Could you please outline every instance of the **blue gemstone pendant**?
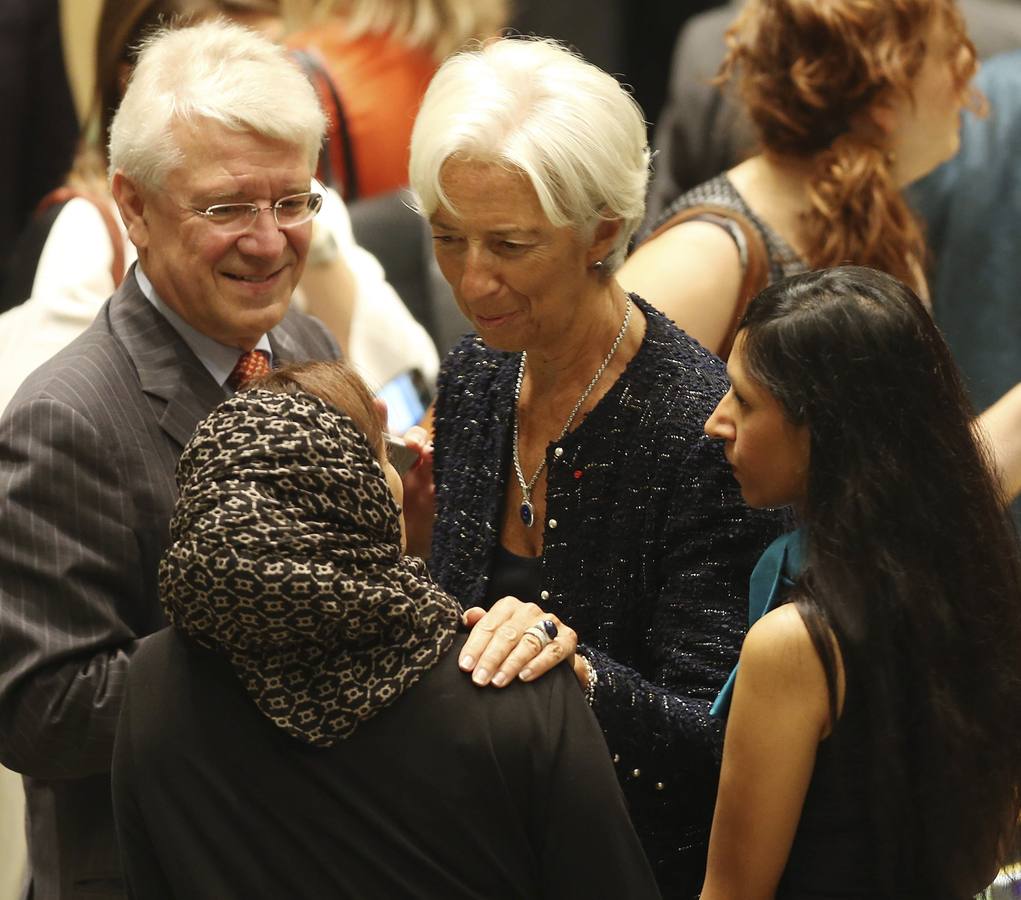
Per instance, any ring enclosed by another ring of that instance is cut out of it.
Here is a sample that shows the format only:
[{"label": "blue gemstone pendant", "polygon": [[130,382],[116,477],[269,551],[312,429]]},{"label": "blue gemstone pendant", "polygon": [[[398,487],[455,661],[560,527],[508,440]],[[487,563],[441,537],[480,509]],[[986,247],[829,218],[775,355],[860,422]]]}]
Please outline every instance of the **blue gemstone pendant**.
[{"label": "blue gemstone pendant", "polygon": [[531,528],[535,520],[533,504],[528,500],[524,500],[521,504],[520,509],[520,515],[523,522],[526,527]]}]

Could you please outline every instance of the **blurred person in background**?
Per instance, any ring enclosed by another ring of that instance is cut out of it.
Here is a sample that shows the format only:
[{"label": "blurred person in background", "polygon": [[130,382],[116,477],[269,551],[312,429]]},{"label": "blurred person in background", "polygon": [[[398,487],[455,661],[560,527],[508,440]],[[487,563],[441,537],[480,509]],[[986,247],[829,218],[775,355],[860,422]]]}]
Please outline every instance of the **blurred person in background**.
[{"label": "blurred person in background", "polygon": [[[670,70],[667,98],[655,127],[653,176],[649,192],[644,230],[655,226],[667,206],[680,195],[743,161],[756,152],[756,135],[743,104],[730,85],[717,84],[715,78],[726,53],[725,33],[739,12],[744,0],[732,0],[693,17],[677,34]],[[1015,0],[957,0],[980,61],[1021,47],[1021,5]]]},{"label": "blurred person in background", "polygon": [[[976,68],[973,50],[954,0],[839,0],[823,5],[807,0],[748,0],[730,32],[723,76],[734,79],[763,149],[756,155],[674,200],[649,238],[637,246],[620,273],[624,285],[657,297],[663,311],[708,348],[725,357],[744,309],[754,292],[788,274],[850,261],[888,271],[928,297],[924,276],[925,246],[920,225],[908,207],[901,190],[953,156],[959,145],[960,113],[971,97],[969,85]],[[755,257],[765,255],[766,273],[754,284],[746,280]]]},{"label": "blurred person in background", "polygon": [[[822,6],[809,0],[748,0],[729,34],[723,75],[734,80],[763,147],[756,155],[674,200],[647,240],[639,244],[620,271],[622,285],[657,297],[664,312],[711,350],[726,358],[747,302],[767,284],[804,270],[850,262],[874,267],[901,278],[928,303],[930,297],[925,271],[927,253],[922,224],[910,207],[903,190],[955,155],[959,146],[962,109],[984,105],[970,83],[976,69],[975,55],[954,0],[835,0]],[[1021,419],[1021,391],[1012,391],[1001,406],[980,416],[1008,499],[1021,492],[1021,447],[1013,424]]]},{"label": "blurred person in background", "polygon": [[[956,156],[910,189],[909,198],[927,224],[927,238],[932,251],[931,280],[933,315],[953,353],[971,397],[1002,458],[1009,459],[1021,452],[1021,385],[1021,314],[1016,295],[1021,279],[1021,261],[1015,237],[1021,225],[1021,161],[1016,153],[1021,141],[1021,50],[992,58],[983,65],[974,82],[988,99],[991,110],[986,118],[965,113],[960,150]],[[1007,483],[1008,494],[1018,494],[1021,484]],[[1014,502],[1015,519],[1021,522],[1021,503]],[[1011,440],[1015,447],[1001,446]]]},{"label": "blurred person in background", "polygon": [[37,203],[47,192],[61,183],[73,156],[79,131],[79,125],[65,68],[62,43],[59,0],[0,0],[0,114],[4,123],[4,140],[0,142],[0,197],[4,198],[0,212],[0,312],[9,307],[9,295],[2,292],[15,252],[17,238],[31,217]]},{"label": "blurred person in background", "polygon": [[469,42],[494,37],[507,21],[509,0],[275,0],[284,17],[286,46],[312,54],[312,66],[324,69],[327,78],[319,95],[333,120],[327,146],[324,179],[337,187],[348,202],[398,190],[407,184],[408,154],[412,127],[421,99],[437,67],[451,53]]}]

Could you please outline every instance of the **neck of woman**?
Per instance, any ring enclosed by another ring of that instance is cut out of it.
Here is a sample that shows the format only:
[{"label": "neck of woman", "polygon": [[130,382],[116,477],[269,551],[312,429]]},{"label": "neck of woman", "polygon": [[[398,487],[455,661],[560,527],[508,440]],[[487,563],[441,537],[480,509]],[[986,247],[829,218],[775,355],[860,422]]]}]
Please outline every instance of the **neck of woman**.
[{"label": "neck of woman", "polygon": [[752,159],[757,160],[763,179],[774,191],[808,204],[808,189],[817,163],[813,157],[786,155],[765,151]]},{"label": "neck of woman", "polygon": [[[584,388],[607,356],[622,327],[627,303],[627,296],[614,279],[610,278],[598,294],[580,301],[578,312],[570,319],[570,327],[554,341],[541,346],[527,349],[527,362],[525,368],[525,381],[533,395],[537,392],[547,395]],[[642,337],[636,329],[636,314],[632,312],[631,321],[612,362],[627,361],[634,355]]]},{"label": "neck of woman", "polygon": [[764,152],[750,158],[729,171],[728,177],[752,210],[801,254],[801,217],[812,208],[809,193],[814,163],[809,159]]}]

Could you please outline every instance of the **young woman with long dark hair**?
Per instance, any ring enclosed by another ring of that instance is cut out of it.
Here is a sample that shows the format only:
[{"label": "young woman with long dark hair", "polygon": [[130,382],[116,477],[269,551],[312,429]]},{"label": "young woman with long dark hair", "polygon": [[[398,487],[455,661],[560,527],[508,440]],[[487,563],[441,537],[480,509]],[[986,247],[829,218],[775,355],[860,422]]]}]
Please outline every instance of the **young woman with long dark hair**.
[{"label": "young woman with long dark hair", "polygon": [[903,284],[872,269],[845,267],[795,276],[770,287],[753,301],[741,323],[727,369],[733,385],[706,424],[707,433],[720,439],[746,501],[755,507],[793,506],[800,527],[767,550],[751,578],[750,629],[737,670],[713,710],[729,718],[703,898],[965,898],[990,883],[1016,829],[1021,793],[1021,575],[1017,537],[971,421],[971,411],[949,351],[919,298]]}]

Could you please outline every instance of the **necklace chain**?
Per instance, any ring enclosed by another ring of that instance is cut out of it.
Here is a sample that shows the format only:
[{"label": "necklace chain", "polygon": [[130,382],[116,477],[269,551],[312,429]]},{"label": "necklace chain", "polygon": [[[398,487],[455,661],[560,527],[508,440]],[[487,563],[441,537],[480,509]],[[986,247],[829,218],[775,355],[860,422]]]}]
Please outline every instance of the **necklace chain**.
[{"label": "necklace chain", "polygon": [[[519,406],[521,390],[527,357],[527,352],[523,352],[518,370],[514,395],[513,452],[513,462],[517,479],[522,492],[521,517],[527,527],[531,527],[534,522],[534,508],[531,502],[531,492],[546,465],[545,454],[530,480],[526,481],[520,464],[519,449]],[[591,393],[615,355],[627,331],[632,311],[632,302],[629,296],[626,301],[625,315],[620,329],[608,353],[573,407],[556,441],[560,441],[566,434],[585,401]]]}]

